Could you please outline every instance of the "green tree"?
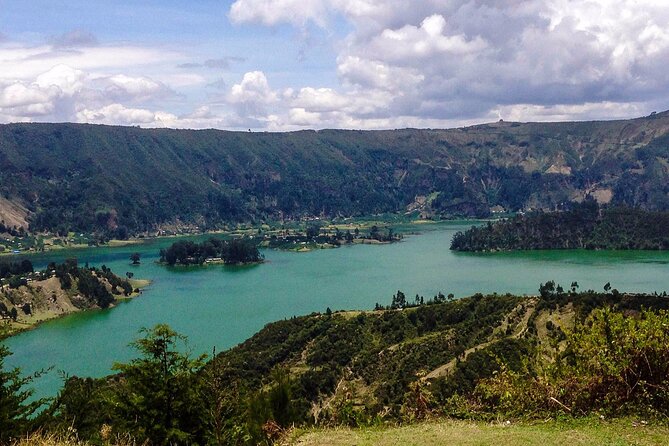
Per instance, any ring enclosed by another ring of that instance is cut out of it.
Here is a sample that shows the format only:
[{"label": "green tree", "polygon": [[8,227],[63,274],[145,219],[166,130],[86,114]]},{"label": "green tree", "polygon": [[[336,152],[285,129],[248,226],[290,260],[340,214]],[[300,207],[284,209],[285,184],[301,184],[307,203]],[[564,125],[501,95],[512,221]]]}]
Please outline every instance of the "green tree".
[{"label": "green tree", "polygon": [[202,412],[201,403],[198,399],[195,372],[203,366],[205,355],[193,360],[189,355],[178,350],[186,344],[186,338],[164,324],[159,324],[153,328],[140,330],[146,336],[137,340],[130,344],[141,353],[140,357],[126,364],[115,364],[113,368],[121,372],[123,386],[117,395],[120,414],[127,424],[126,430],[141,441],[147,440],[156,445],[179,444],[193,443],[198,439]]},{"label": "green tree", "polygon": [[131,254],[130,259],[131,260],[133,265],[137,265],[140,264],[140,254],[137,252],[135,252]]},{"label": "green tree", "polygon": [[288,427],[292,423],[298,420],[298,409],[293,398],[293,384],[289,371],[281,367],[276,367],[270,374],[271,382],[249,399],[247,410],[247,428],[253,444],[272,444],[276,430],[281,430]]},{"label": "green tree", "polygon": [[320,233],[321,225],[319,224],[315,223],[313,224],[309,224],[306,229],[306,237],[309,238],[313,238],[318,237]]},{"label": "green tree", "polygon": [[7,347],[0,345],[0,444],[7,444],[11,438],[15,438],[20,436],[27,432],[31,423],[31,417],[39,407],[43,404],[44,400],[39,400],[31,402],[27,402],[33,393],[32,389],[26,389],[26,386],[30,384],[34,378],[38,377],[40,373],[26,377],[22,377],[20,369],[16,368],[6,371],[4,366],[5,358],[12,354]]}]

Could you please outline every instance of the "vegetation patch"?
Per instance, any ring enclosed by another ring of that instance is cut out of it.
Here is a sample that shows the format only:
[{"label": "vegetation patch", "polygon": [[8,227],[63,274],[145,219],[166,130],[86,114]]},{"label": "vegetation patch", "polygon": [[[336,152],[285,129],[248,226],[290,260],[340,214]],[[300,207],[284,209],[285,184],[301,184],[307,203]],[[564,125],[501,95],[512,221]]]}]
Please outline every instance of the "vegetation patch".
[{"label": "vegetation patch", "polygon": [[[423,445],[438,442],[454,425],[471,429],[471,438],[486,444],[496,438],[535,444],[542,435],[558,444],[574,436],[590,442],[600,439],[619,441],[615,419],[637,420],[640,433],[649,424],[663,423],[669,415],[669,300],[665,295],[623,294],[607,286],[604,292],[580,291],[575,283],[567,290],[551,281],[541,285],[538,296],[478,295],[456,300],[438,296],[409,303],[400,290],[392,298],[391,308],[347,314],[328,311],[271,323],[245,342],[208,360],[190,357],[183,337],[163,324],[143,331],[135,344],[139,355],[129,362],[116,365],[117,374],[101,379],[69,377],[58,396],[36,420],[18,411],[11,419],[13,424],[0,425],[16,437],[40,428],[53,432],[75,432],[81,440],[104,445],[104,438],[131,438],[141,444],[270,444],[290,438],[291,428],[361,427],[365,429],[346,432],[340,441],[383,442],[389,437],[379,428],[447,418],[466,420],[404,427]],[[666,427],[645,431],[653,438]],[[486,424],[504,419],[502,427]]]},{"label": "vegetation patch", "polygon": [[629,250],[669,250],[669,212],[655,212],[632,208],[612,207],[601,208],[595,201],[587,201],[564,211],[548,213],[536,212],[524,215],[518,215],[510,219],[493,222],[455,234],[450,249],[458,251],[499,251],[549,249],[606,249]]},{"label": "vegetation patch", "polygon": [[223,240],[213,237],[199,244],[192,241],[181,240],[174,243],[169,248],[160,250],[160,262],[171,266],[176,265],[201,265],[207,263],[220,263],[237,265],[263,262],[263,256],[259,251],[256,243],[249,239],[239,239]]}]

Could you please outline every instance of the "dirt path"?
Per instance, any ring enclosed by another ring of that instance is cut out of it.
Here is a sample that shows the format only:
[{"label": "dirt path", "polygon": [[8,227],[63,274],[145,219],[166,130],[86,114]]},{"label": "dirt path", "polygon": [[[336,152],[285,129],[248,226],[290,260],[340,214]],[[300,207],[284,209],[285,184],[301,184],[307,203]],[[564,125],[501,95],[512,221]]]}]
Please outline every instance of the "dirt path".
[{"label": "dirt path", "polygon": [[[506,338],[517,339],[527,331],[527,326],[529,319],[534,311],[536,305],[536,301],[530,301],[529,305],[527,305],[521,321],[517,324],[513,334]],[[449,362],[433,370],[421,379],[427,380],[436,378],[446,376],[452,371],[456,364],[458,359],[456,358]],[[466,360],[469,354],[489,346],[499,341],[499,339],[494,339],[470,348],[465,351],[461,360]],[[508,316],[502,323],[501,329],[505,331],[507,326],[509,325]],[[521,308],[518,306],[508,314],[512,314]]]}]

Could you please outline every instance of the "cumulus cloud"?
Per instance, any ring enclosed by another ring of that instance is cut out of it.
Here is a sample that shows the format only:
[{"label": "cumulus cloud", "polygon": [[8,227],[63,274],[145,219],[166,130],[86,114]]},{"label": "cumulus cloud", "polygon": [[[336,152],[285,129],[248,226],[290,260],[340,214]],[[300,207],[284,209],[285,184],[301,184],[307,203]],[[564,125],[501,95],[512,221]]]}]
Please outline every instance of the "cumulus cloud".
[{"label": "cumulus cloud", "polygon": [[271,88],[264,73],[260,71],[254,71],[245,73],[240,83],[233,85],[227,97],[227,102],[233,105],[237,113],[240,118],[248,118],[251,122],[256,123],[266,117],[269,106],[277,102],[279,97],[278,93]]},{"label": "cumulus cloud", "polygon": [[128,108],[120,104],[116,103],[95,110],[87,109],[79,111],[76,116],[79,122],[110,124],[135,125],[153,123],[156,119],[156,114],[146,109],[132,108]]},{"label": "cumulus cloud", "polygon": [[49,101],[49,94],[36,86],[30,85],[27,86],[20,83],[15,83],[3,88],[0,92],[0,107],[11,109],[36,104],[41,104]]},{"label": "cumulus cloud", "polygon": [[[230,19],[237,23],[255,23],[273,26],[282,23],[302,27],[310,23],[326,29],[336,16],[349,22],[353,31],[338,45],[337,70],[341,85],[336,90],[305,86],[293,99],[289,107],[273,121],[306,125],[320,118],[340,119],[340,125],[361,122],[366,128],[392,122],[459,123],[493,118],[500,114],[519,119],[584,119],[645,113],[659,104],[669,104],[669,74],[663,65],[669,54],[669,6],[650,0],[552,0],[485,2],[477,0],[407,2],[398,0],[305,0],[298,9],[291,0],[236,0],[229,11]],[[367,106],[354,106],[364,101],[367,97]]]},{"label": "cumulus cloud", "polygon": [[[0,41],[0,120],[70,120],[151,126],[264,128],[278,130],[311,127],[359,127],[363,128],[442,127],[492,120],[547,120],[631,117],[669,108],[669,73],[664,66],[669,57],[669,5],[653,0],[509,0],[497,2],[477,0],[234,0],[228,12],[229,20],[239,26],[293,26],[299,36],[320,34],[324,37],[303,42],[329,42],[335,55],[330,65],[318,59],[318,69],[326,73],[322,85],[315,79],[320,71],[312,71],[305,77],[295,67],[278,65],[277,60],[251,57],[249,61],[231,56],[193,58],[185,48],[182,53],[167,46],[151,47],[101,43],[86,30],[76,30],[48,39],[44,45],[23,45]],[[292,61],[307,71],[313,67],[307,50],[305,60]],[[257,63],[250,70],[239,71],[238,62]],[[287,38],[281,29],[276,38]]]},{"label": "cumulus cloud", "polygon": [[[132,75],[117,71],[152,65],[158,58],[158,52],[150,49],[136,47],[102,46],[84,48],[76,51],[64,50],[50,46],[22,46],[14,41],[0,46],[0,63],[4,69],[0,71],[0,121],[81,121],[87,116],[91,122],[120,123],[154,123],[175,122],[170,113],[152,112],[155,117],[149,120],[142,118],[143,107],[149,104],[173,99],[177,94],[166,82],[143,75]],[[161,77],[176,86],[203,83],[201,76],[183,73],[177,74],[158,72]],[[72,44],[84,44],[85,39],[70,35]],[[169,61],[172,57],[171,52],[164,52],[160,57]],[[58,40],[64,45],[64,37]],[[118,59],[128,55],[125,61]]]},{"label": "cumulus cloud", "polygon": [[97,108],[85,108],[78,112],[74,121],[84,123],[91,123],[111,125],[120,125],[137,126],[151,128],[188,128],[193,129],[216,128],[227,128],[241,125],[241,120],[237,117],[216,114],[207,106],[200,106],[192,112],[179,116],[169,112],[144,108],[127,107],[122,104],[116,103]]},{"label": "cumulus cloud", "polygon": [[47,90],[51,88],[58,89],[58,96],[72,96],[82,90],[87,76],[83,71],[75,69],[66,65],[60,64],[41,74],[36,79],[35,84],[41,88]]},{"label": "cumulus cloud", "polygon": [[164,84],[144,76],[134,77],[122,74],[115,75],[96,79],[96,83],[104,86],[104,95],[115,100],[134,101],[143,101],[157,96],[163,98],[171,94],[170,89]]}]

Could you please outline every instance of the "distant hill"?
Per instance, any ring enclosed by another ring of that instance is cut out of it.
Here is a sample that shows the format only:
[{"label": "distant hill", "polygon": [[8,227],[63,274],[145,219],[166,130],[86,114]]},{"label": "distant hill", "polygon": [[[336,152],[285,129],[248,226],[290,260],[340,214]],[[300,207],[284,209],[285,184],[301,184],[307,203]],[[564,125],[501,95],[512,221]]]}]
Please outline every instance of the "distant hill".
[{"label": "distant hill", "polygon": [[413,129],[378,131],[327,130],[280,133],[262,133],[198,130],[147,129],[79,124],[0,124],[0,218],[8,228],[29,225],[30,230],[101,232],[118,237],[171,225],[197,225],[201,228],[214,228],[226,222],[243,222],[317,215],[340,216],[413,211],[424,216],[443,217],[459,216],[482,217],[491,213],[535,208],[552,209],[589,195],[601,201],[662,210],[669,209],[669,111],[638,119],[611,121],[550,123],[496,123],[449,130]]}]

